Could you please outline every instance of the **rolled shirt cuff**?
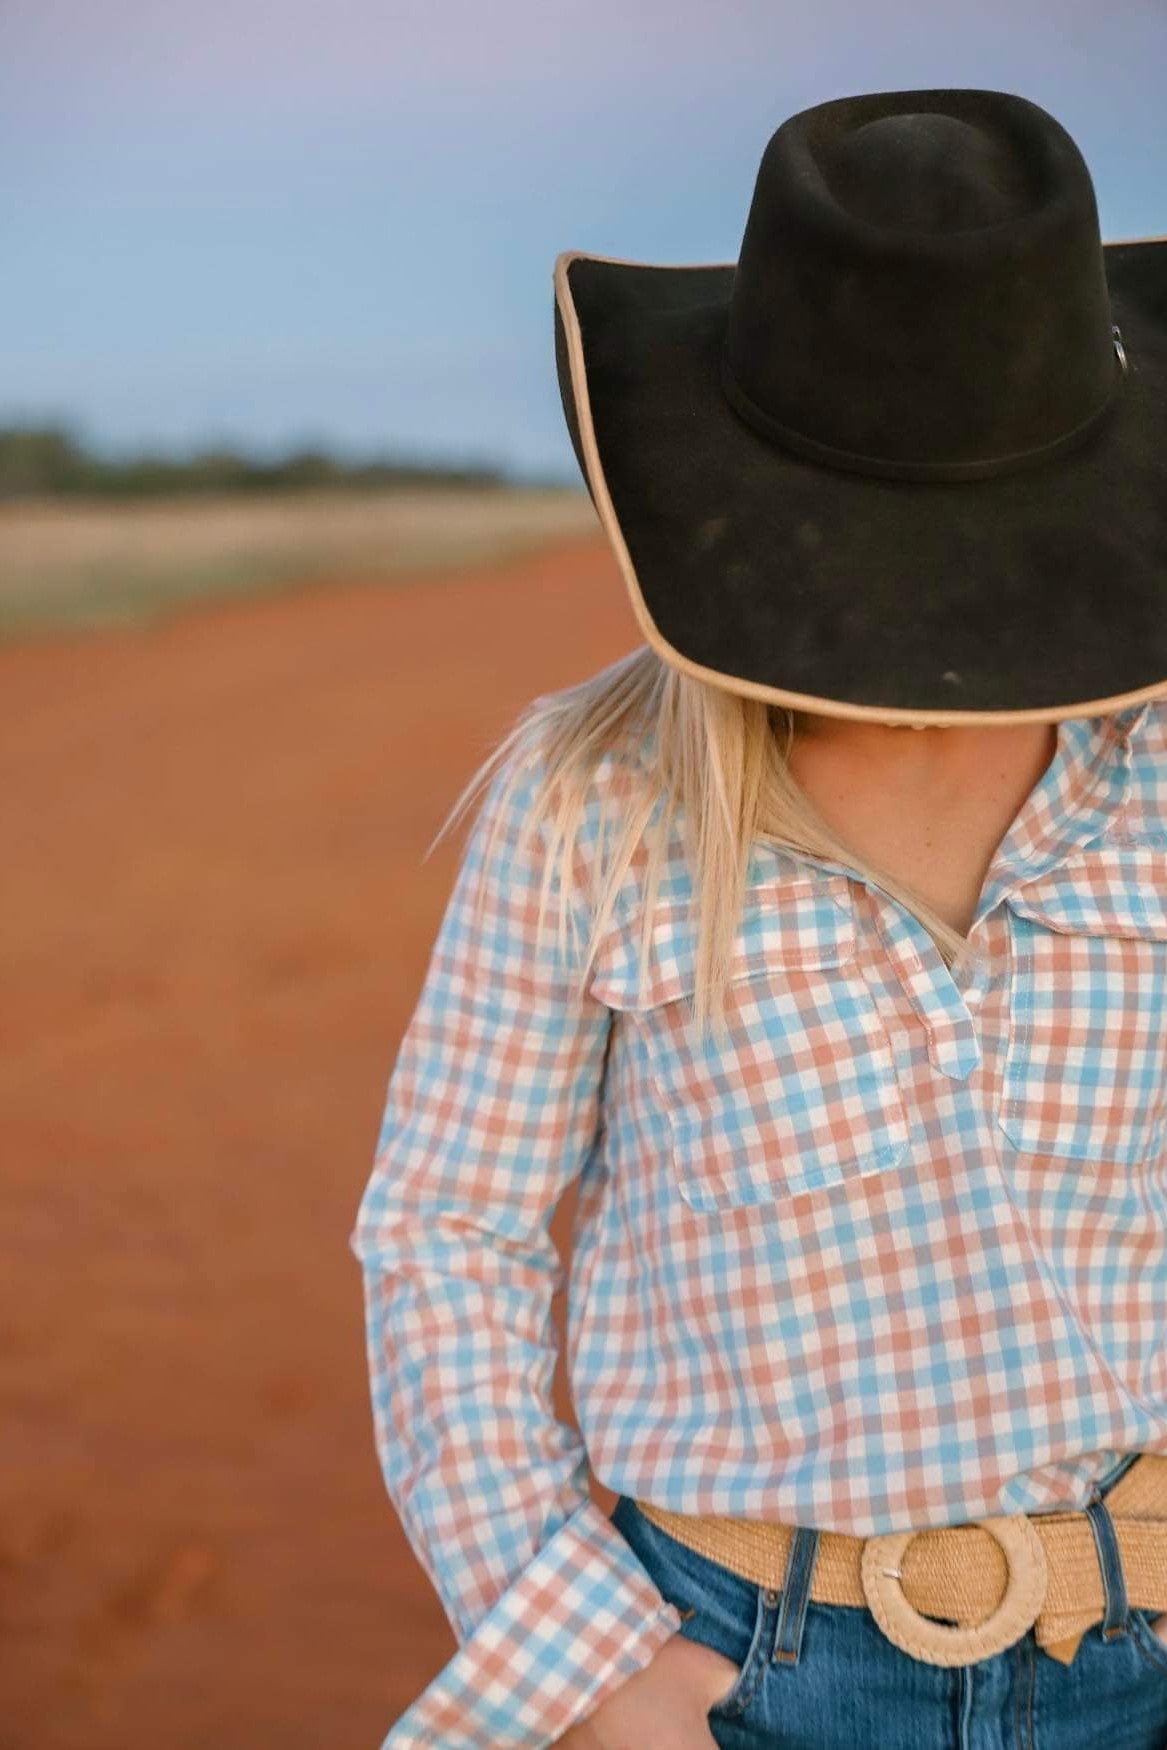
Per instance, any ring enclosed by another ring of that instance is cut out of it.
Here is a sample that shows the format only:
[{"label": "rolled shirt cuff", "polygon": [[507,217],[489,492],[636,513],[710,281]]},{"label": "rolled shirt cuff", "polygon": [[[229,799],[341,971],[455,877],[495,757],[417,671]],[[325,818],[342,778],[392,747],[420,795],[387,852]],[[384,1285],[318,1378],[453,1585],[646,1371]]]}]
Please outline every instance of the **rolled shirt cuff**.
[{"label": "rolled shirt cuff", "polygon": [[643,1668],[682,1624],[678,1609],[666,1601],[619,1530],[590,1497],[541,1548],[462,1643],[455,1654],[388,1733],[380,1750],[543,1750],[600,1705],[624,1681]]}]

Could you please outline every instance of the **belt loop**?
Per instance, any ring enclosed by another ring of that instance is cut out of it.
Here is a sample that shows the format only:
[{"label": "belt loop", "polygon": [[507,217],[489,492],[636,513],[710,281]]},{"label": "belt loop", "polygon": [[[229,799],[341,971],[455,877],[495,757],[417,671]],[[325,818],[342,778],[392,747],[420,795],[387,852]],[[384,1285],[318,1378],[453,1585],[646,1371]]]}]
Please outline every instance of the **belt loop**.
[{"label": "belt loop", "polygon": [[796,1664],[800,1656],[807,1605],[810,1595],[820,1536],[819,1529],[798,1526],[793,1528],[782,1587],[773,1655],[775,1661]]},{"label": "belt loop", "polygon": [[1084,1510],[1089,1520],[1094,1538],[1103,1582],[1105,1609],[1101,1630],[1104,1641],[1112,1641],[1126,1632],[1128,1605],[1120,1551],[1112,1517],[1096,1482],[1090,1500]]}]

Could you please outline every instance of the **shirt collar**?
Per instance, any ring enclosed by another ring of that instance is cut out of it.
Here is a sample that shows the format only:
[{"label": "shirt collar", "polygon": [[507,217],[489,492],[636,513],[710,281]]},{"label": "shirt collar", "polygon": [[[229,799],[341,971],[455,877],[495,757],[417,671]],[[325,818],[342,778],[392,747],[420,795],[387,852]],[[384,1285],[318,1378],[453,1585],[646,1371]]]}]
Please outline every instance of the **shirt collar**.
[{"label": "shirt collar", "polygon": [[1102,834],[1129,799],[1134,745],[1153,701],[1145,700],[1116,713],[1058,720],[1055,755],[1019,811],[998,850],[996,878],[1004,886],[1012,875],[1028,880],[1049,870],[1065,857]]}]

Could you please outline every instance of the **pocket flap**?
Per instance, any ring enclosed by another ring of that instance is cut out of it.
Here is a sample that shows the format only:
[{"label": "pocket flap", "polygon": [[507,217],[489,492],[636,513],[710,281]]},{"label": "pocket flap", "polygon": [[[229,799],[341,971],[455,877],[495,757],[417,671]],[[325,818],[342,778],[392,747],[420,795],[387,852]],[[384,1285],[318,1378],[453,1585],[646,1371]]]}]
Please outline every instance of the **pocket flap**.
[{"label": "pocket flap", "polygon": [[[747,888],[730,960],[730,981],[758,975],[768,968],[793,967],[818,968],[841,965],[854,955],[856,934],[855,916],[847,877],[826,872],[784,877]],[[698,926],[687,893],[659,898],[653,907],[645,977],[638,976],[643,912],[634,906],[610,928],[598,951],[589,988],[594,996],[614,1009],[648,1009],[695,991]]]},{"label": "pocket flap", "polygon": [[1022,916],[1068,934],[1167,939],[1167,846],[1129,844],[1088,847],[1054,869],[1006,895],[1005,904]]}]

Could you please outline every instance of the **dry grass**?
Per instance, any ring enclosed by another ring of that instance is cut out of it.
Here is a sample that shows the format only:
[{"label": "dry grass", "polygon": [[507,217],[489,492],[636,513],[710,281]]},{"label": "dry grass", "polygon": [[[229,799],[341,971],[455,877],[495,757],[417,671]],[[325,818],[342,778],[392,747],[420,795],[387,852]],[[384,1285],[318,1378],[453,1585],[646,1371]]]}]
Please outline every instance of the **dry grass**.
[{"label": "dry grass", "polygon": [[582,490],[404,488],[373,490],[333,489],[121,503],[47,500],[0,504],[0,639],[29,633],[151,621],[192,600],[270,591],[338,575],[380,581],[440,567],[503,560],[545,543],[591,531],[599,525],[590,501]]}]

